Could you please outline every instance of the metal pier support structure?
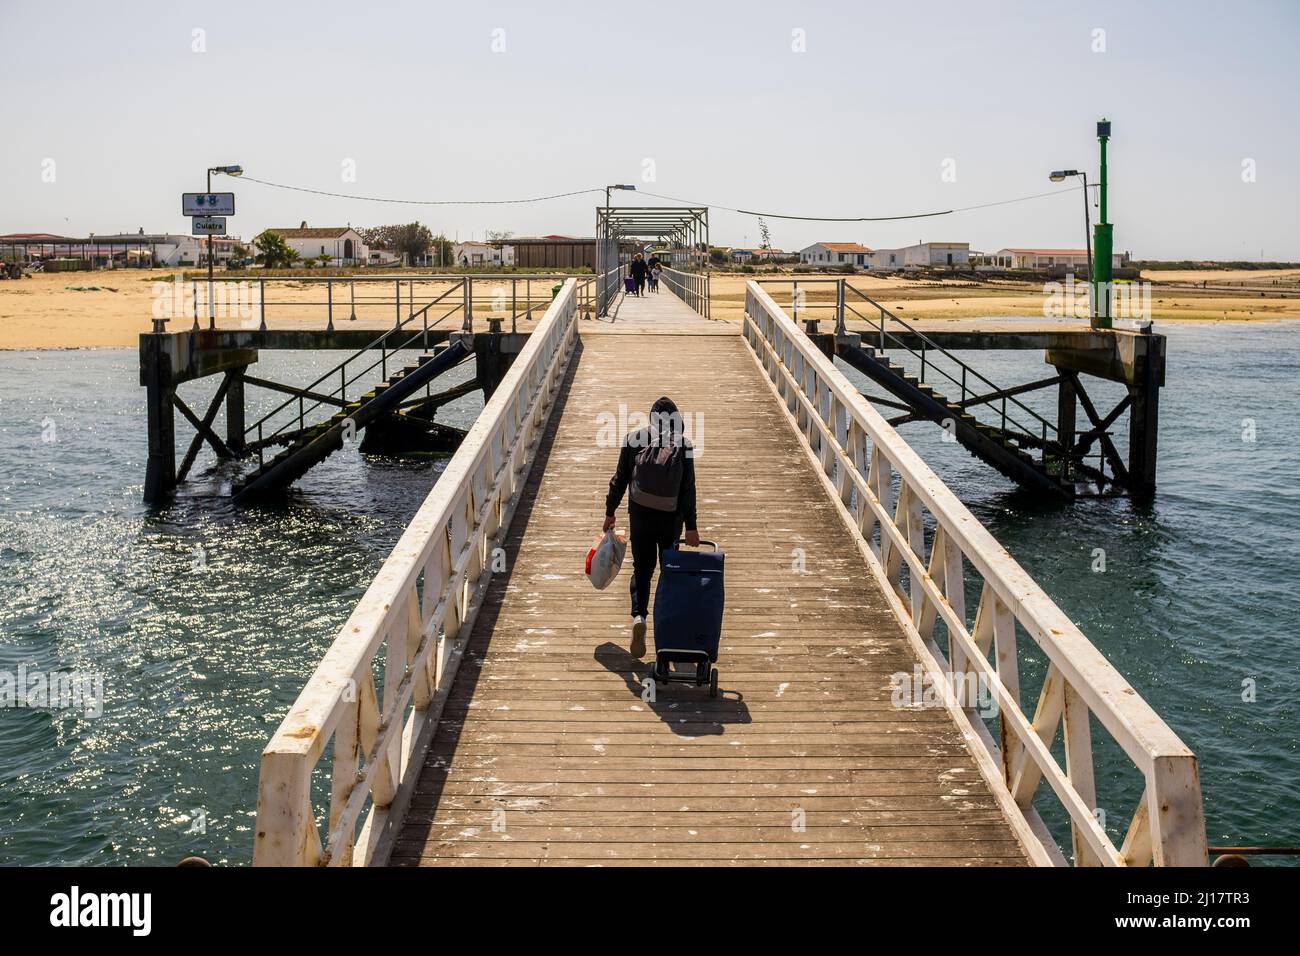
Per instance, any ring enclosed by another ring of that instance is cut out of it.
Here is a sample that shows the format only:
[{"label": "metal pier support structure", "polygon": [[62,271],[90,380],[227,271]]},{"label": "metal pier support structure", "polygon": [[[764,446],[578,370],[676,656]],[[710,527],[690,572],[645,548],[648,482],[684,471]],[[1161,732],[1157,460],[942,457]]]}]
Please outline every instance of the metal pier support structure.
[{"label": "metal pier support structure", "polygon": [[[247,415],[247,389],[253,385],[312,403],[329,398],[313,389],[269,381],[250,373],[261,349],[350,350],[372,341],[376,333],[298,330],[285,332],[188,330],[176,333],[153,333],[140,335],[140,383],[146,390],[148,449],[143,500],[151,505],[167,501],[188,476],[204,443],[220,458],[244,458],[259,451],[256,432],[250,436]],[[489,331],[464,333],[465,346],[456,363],[444,358],[437,367],[438,373],[472,356],[475,363],[475,378],[424,399],[411,399],[399,409],[369,419],[363,449],[366,453],[400,454],[412,451],[452,451],[462,432],[432,421],[438,407],[480,388],[489,399],[530,336],[527,332],[503,332],[499,320],[489,320]],[[179,385],[213,375],[225,376],[207,409],[195,412],[178,393]],[[420,344],[443,353],[451,337],[463,334],[444,330],[421,338]],[[178,412],[195,430],[189,444],[178,457],[176,416]],[[347,404],[340,399],[331,402],[330,412]],[[224,428],[215,420],[225,405]]]},{"label": "metal pier support structure", "polygon": [[[1060,435],[1074,435],[1072,460],[1077,462],[1088,454],[1093,443],[1100,447],[1099,461],[1108,467],[1109,478],[1136,500],[1149,500],[1156,491],[1160,391],[1165,382],[1167,339],[1147,329],[1143,331],[1108,329],[1077,334],[1073,343],[1059,335],[1045,344],[1045,360],[1062,375],[1058,388],[1057,427]],[[1119,403],[1103,415],[1087,392],[1083,375],[1124,384],[1127,394]],[[1108,431],[1124,411],[1128,412],[1128,452],[1126,461],[1120,454]],[[1079,410],[1084,411],[1085,428],[1079,429]]]},{"label": "metal pier support structure", "polygon": [[[208,331],[179,333],[154,332],[140,335],[140,384],[146,389],[148,452],[143,498],[146,503],[158,503],[170,496],[179,482],[184,480],[202,444],[206,441],[220,457],[229,457],[243,450],[244,374],[249,365],[257,361],[257,350],[241,341],[219,344],[211,340],[224,334]],[[222,373],[227,377],[201,420],[177,393],[177,387],[186,381]],[[181,467],[177,468],[175,414],[178,409],[195,428],[195,433]],[[227,407],[227,440],[219,439],[212,425],[223,401]]]},{"label": "metal pier support structure", "polygon": [[[426,353],[426,363],[455,336],[476,359],[474,385],[490,398],[561,287],[551,282],[575,282],[575,301],[584,315],[594,307],[600,291],[619,281],[617,265],[601,276],[538,274],[508,278],[451,274],[237,279],[222,280],[221,302],[229,304],[237,321],[224,328],[189,327],[190,314],[198,315],[198,298],[175,297],[185,307],[169,318],[182,320],[184,331],[167,332],[167,318],[156,318],[152,332],[139,337],[140,384],[147,389],[148,457],[143,497],[148,504],[166,501],[194,467],[204,443],[221,459],[262,458],[266,449],[300,442],[343,409],[355,408],[366,391],[410,390],[403,367],[417,351]],[[364,451],[383,453],[454,450],[464,432],[433,420],[436,409],[470,391],[464,381],[434,394],[419,372],[426,394],[408,397],[392,410],[372,420]],[[350,352],[341,362],[307,386],[272,381],[248,372],[262,349]],[[189,381],[217,374],[224,376],[206,410],[199,414],[181,397],[180,387]],[[278,393],[282,398],[270,413],[248,422],[247,390],[250,386]],[[194,428],[189,444],[178,464],[176,412]],[[225,405],[224,437],[215,420]],[[474,325],[476,305],[481,325]]]},{"label": "metal pier support structure", "polygon": [[[759,285],[791,294],[792,317],[826,355],[835,355],[859,371],[889,395],[866,395],[874,404],[903,412],[887,420],[893,426],[920,419],[939,423],[966,449],[1027,489],[1062,497],[1123,495],[1137,500],[1150,499],[1156,488],[1160,390],[1165,380],[1166,340],[1147,325],[1132,329],[1008,322],[982,328],[959,322],[920,326],[902,318],[845,279],[762,280]],[[992,383],[963,352],[1040,349],[1054,374],[1031,382],[1008,386]],[[1099,408],[1088,388],[1096,379],[1124,385],[1125,395],[1111,409]],[[1056,389],[1054,414],[1025,404],[1024,395],[1052,388]],[[1129,429],[1126,455],[1112,436],[1116,428]],[[834,324],[834,333],[818,330],[819,318]]]}]

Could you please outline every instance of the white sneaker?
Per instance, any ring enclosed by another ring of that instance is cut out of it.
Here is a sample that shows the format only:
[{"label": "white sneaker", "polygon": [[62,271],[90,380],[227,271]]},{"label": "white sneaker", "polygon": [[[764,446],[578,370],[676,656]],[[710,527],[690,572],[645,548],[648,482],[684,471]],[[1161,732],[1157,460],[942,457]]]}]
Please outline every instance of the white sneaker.
[{"label": "white sneaker", "polygon": [[632,635],[630,650],[631,655],[636,658],[642,658],[646,650],[646,622],[643,616],[638,615],[633,618]]}]

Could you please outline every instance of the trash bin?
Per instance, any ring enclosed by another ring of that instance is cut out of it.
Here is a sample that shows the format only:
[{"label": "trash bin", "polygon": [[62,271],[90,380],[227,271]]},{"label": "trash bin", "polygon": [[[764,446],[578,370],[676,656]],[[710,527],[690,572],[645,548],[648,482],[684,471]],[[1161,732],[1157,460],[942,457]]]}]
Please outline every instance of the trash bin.
[{"label": "trash bin", "polygon": [[563,283],[556,283],[552,288],[552,300],[556,297],[563,287]]}]

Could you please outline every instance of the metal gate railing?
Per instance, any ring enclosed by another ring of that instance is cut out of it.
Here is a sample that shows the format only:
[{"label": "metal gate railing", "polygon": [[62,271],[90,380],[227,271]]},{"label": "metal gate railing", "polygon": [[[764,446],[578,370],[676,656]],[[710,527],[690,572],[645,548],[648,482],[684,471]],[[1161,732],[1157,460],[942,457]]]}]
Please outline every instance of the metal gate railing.
[{"label": "metal gate railing", "polygon": [[709,277],[707,273],[694,273],[668,268],[664,268],[661,274],[661,280],[674,294],[695,311],[705,318],[710,318],[710,306]]}]

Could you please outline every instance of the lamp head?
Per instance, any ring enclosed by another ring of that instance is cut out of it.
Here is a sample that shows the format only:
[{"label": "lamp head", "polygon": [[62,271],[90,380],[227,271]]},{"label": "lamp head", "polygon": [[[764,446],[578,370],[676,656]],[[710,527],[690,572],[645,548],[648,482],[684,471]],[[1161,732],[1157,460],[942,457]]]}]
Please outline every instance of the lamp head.
[{"label": "lamp head", "polygon": [[1080,175],[1077,170],[1057,170],[1049,174],[1049,179],[1053,182],[1059,182],[1064,181],[1067,177]]},{"label": "lamp head", "polygon": [[216,173],[225,174],[234,177],[240,177],[243,173],[242,166],[238,165],[223,166],[215,167],[211,170]]}]

